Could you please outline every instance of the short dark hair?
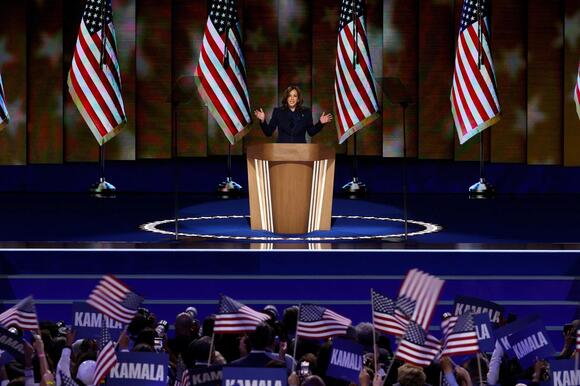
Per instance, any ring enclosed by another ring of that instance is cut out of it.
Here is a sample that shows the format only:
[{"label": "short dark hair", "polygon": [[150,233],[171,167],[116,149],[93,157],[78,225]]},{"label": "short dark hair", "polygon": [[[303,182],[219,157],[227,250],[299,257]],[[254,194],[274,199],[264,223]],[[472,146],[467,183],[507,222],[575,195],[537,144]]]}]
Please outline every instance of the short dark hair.
[{"label": "short dark hair", "polygon": [[252,349],[263,350],[271,344],[273,339],[273,329],[269,324],[262,322],[257,326],[255,331],[250,334],[250,342]]},{"label": "short dark hair", "polygon": [[209,357],[210,353],[211,343],[211,339],[209,336],[205,336],[191,342],[188,348],[188,353],[192,361],[207,361]]},{"label": "short dark hair", "polygon": [[284,90],[282,98],[281,103],[283,107],[288,108],[288,103],[287,101],[291,91],[295,90],[296,91],[298,95],[298,99],[296,107],[298,109],[300,109],[303,104],[303,98],[302,93],[299,87],[295,85],[290,85]]}]

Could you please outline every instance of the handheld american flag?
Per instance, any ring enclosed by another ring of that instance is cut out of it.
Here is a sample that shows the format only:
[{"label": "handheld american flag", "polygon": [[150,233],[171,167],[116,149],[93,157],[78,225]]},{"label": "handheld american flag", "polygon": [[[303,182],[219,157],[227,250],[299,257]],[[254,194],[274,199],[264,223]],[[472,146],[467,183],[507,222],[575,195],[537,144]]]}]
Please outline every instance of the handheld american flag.
[{"label": "handheld american flag", "polygon": [[250,332],[254,331],[259,324],[268,320],[269,316],[263,313],[256,311],[249,307],[229,297],[222,295],[219,302],[219,307],[214,326],[214,333],[237,333]]},{"label": "handheld american flag", "polygon": [[443,333],[443,346],[442,355],[450,356],[465,355],[479,352],[479,346],[472,313],[471,312],[467,312],[458,316],[451,316],[443,320],[441,325]]},{"label": "handheld american flag", "polygon": [[0,314],[0,325],[7,327],[14,326],[23,330],[37,330],[39,329],[37,316],[34,303],[32,296],[29,296],[19,302],[14,306]]},{"label": "handheld american flag", "polygon": [[142,297],[134,293],[122,282],[112,275],[105,275],[91,293],[87,302],[90,305],[109,317],[123,323],[129,323],[137,311],[140,305],[143,301]]},{"label": "handheld american flag", "polygon": [[5,98],[1,74],[0,76],[0,129],[4,128],[8,123],[10,119],[7,108],[6,102],[6,98]]},{"label": "handheld american flag", "polygon": [[412,269],[407,274],[404,280],[396,302],[396,307],[412,320],[418,323],[424,330],[428,330],[444,281],[436,277],[423,272],[417,269]]},{"label": "handheld american flag", "polygon": [[580,62],[578,68],[577,81],[576,86],[574,92],[574,98],[576,106],[576,109],[579,117],[580,119]]},{"label": "handheld american flag", "polygon": [[335,72],[335,109],[339,143],[343,143],[350,135],[361,129],[379,117],[379,106],[374,84],[371,56],[368,43],[365,22],[365,0],[342,0],[339,19],[339,26]]},{"label": "handheld american flag", "polygon": [[373,319],[375,329],[384,333],[399,336],[404,335],[406,327],[407,327],[409,320],[401,311],[397,309],[393,300],[371,289],[372,297]]},{"label": "handheld american flag", "polygon": [[580,330],[579,328],[576,332],[576,351],[579,352],[580,352]]},{"label": "handheld american flag", "polygon": [[303,338],[316,339],[322,339],[345,334],[348,328],[352,323],[350,319],[344,317],[326,308],[314,305],[307,304],[300,306],[296,335]]},{"label": "handheld american flag", "polygon": [[63,386],[78,386],[78,385],[72,378],[65,374],[61,371],[59,371],[60,381],[59,383],[57,379],[58,384],[59,384]]},{"label": "handheld american flag", "polygon": [[440,352],[441,348],[441,344],[439,340],[433,336],[428,334],[420,325],[412,321],[411,320],[405,334],[400,342],[396,352],[395,357],[413,365],[420,366],[428,366]]},{"label": "handheld american flag", "polygon": [[488,17],[490,8],[488,0],[464,0],[460,28],[457,45],[452,89],[450,98],[453,116],[461,145],[478,133],[497,122],[500,118],[500,107],[497,95],[494,67],[489,44],[490,38]]},{"label": "handheld american flag", "polygon": [[99,342],[99,351],[96,362],[95,371],[93,378],[93,384],[98,385],[108,374],[117,362],[117,356],[115,350],[115,342],[113,341],[107,328],[103,325]]},{"label": "handheld american flag", "polygon": [[198,64],[194,73],[200,95],[208,107],[210,112],[221,128],[232,145],[246,133],[251,120],[250,107],[244,56],[242,50],[242,43],[238,12],[238,0],[212,0],[210,4],[210,11],[204,32]]},{"label": "handheld american flag", "polygon": [[121,75],[118,62],[116,41],[111,0],[87,0],[81,23],[73,58],[67,81],[69,92],[76,106],[99,144],[102,145],[115,136],[126,122],[126,118],[121,91]]}]

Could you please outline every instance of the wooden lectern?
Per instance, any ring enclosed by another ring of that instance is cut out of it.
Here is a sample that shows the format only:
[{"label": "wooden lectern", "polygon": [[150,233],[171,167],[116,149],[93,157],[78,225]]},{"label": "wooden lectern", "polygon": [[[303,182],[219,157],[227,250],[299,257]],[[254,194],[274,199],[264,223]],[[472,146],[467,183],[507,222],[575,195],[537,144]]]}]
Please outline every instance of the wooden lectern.
[{"label": "wooden lectern", "polygon": [[331,216],[335,159],[334,150],[318,144],[296,144],[273,143],[248,146],[247,150],[248,182],[251,222],[251,230],[266,230],[277,233],[292,234],[301,234],[318,230],[329,230],[331,225]]}]

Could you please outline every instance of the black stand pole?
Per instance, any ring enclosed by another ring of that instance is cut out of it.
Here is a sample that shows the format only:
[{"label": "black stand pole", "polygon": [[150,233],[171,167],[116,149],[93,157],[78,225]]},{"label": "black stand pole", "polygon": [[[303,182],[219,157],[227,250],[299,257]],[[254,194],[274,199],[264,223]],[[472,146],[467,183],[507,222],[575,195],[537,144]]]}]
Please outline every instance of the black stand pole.
[{"label": "black stand pole", "polygon": [[408,102],[400,103],[402,109],[403,115],[403,201],[404,223],[404,238],[406,242],[408,239],[408,216],[407,203],[408,181],[407,161],[406,142],[406,110],[408,106]]},{"label": "black stand pole", "polygon": [[[494,187],[486,181],[484,173],[484,140],[483,133],[479,132],[480,149],[479,160],[480,177],[478,182],[469,187],[469,192],[470,198],[491,198],[495,193]],[[480,71],[483,64],[483,50],[482,43],[483,33],[482,29],[483,17],[482,2],[478,0],[477,5],[478,31],[478,70]]]},{"label": "black stand pole", "polygon": [[358,175],[357,145],[357,133],[355,132],[353,136],[354,146],[354,152],[352,172],[353,177],[351,181],[342,186],[341,190],[347,197],[353,199],[357,199],[363,197],[367,193],[367,189],[365,184],[359,180]]},{"label": "black stand pole", "polygon": [[[100,144],[99,149],[100,176],[99,181],[90,188],[90,192],[97,197],[102,198],[104,197],[111,198],[115,196],[116,190],[115,186],[106,181],[105,176],[105,159],[104,148],[105,144]],[[101,37],[102,43],[100,49],[100,69],[103,70],[105,63],[106,37],[105,30],[105,24],[106,20],[105,15],[106,11],[105,2],[101,2],[100,15],[102,26]]]},{"label": "black stand pole", "polygon": [[173,100],[172,103],[172,123],[171,136],[172,146],[171,155],[173,163],[174,171],[174,233],[176,242],[179,238],[179,204],[180,170],[177,154],[177,122],[179,101]]},{"label": "black stand pole", "polygon": [[220,196],[225,199],[234,197],[239,195],[242,190],[242,186],[236,182],[232,178],[232,160],[231,151],[232,145],[228,143],[227,171],[226,169],[226,180],[220,183],[217,188],[217,191]]}]

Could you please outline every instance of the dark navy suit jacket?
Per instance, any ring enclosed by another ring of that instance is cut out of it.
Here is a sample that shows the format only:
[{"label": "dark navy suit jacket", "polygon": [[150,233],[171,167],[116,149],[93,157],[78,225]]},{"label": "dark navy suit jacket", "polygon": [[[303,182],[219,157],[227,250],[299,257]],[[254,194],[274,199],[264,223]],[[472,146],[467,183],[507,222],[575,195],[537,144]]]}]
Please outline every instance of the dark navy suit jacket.
[{"label": "dark navy suit jacket", "polygon": [[293,111],[285,107],[276,107],[273,112],[269,123],[265,122],[260,123],[262,129],[266,136],[270,137],[278,128],[278,143],[306,143],[306,132],[312,137],[322,129],[323,124],[318,122],[313,126],[312,113],[310,108],[302,107]]}]

